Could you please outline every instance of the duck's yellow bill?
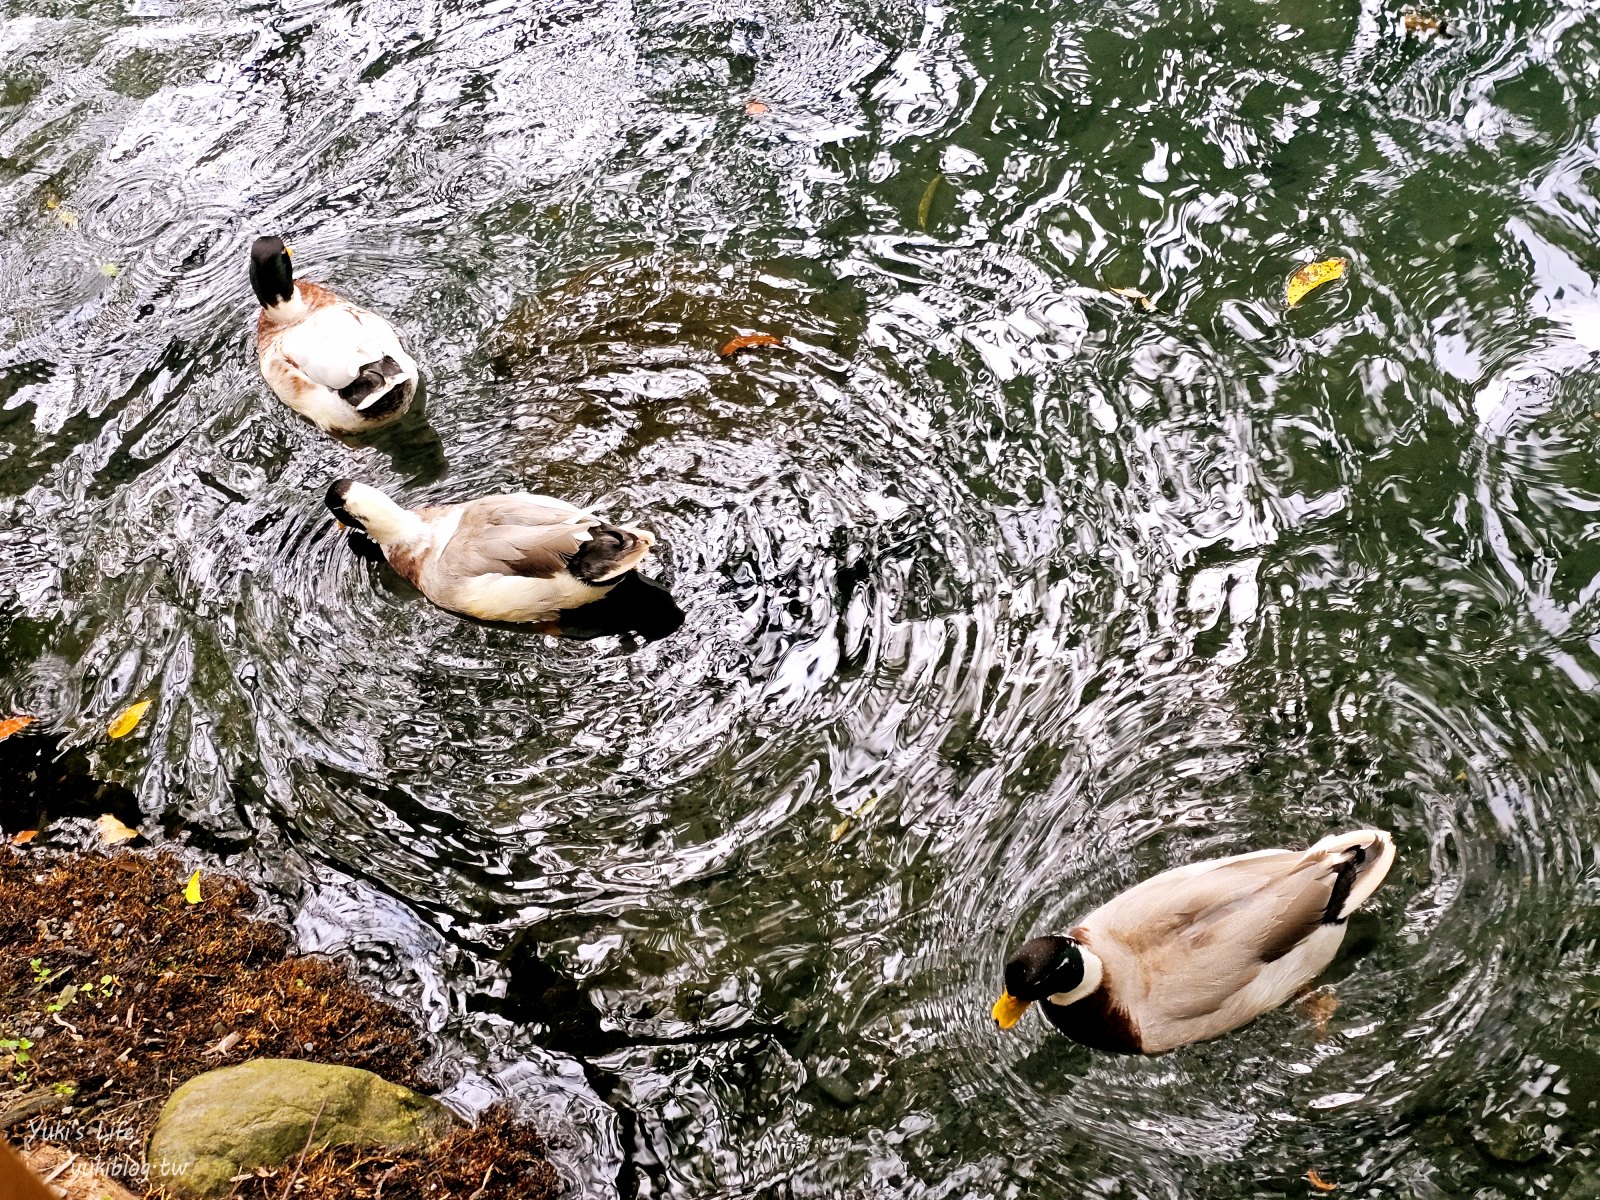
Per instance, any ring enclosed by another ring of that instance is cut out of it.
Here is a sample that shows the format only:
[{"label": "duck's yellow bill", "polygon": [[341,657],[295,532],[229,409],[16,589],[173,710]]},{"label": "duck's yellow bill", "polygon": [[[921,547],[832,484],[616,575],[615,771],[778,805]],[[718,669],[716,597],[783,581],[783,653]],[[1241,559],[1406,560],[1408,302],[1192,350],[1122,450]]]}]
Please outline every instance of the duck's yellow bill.
[{"label": "duck's yellow bill", "polygon": [[1008,1030],[1016,1025],[1030,1006],[1031,1002],[1018,1000],[1005,991],[992,1007],[992,1017],[1002,1030]]},{"label": "duck's yellow bill", "polygon": [[293,247],[286,244],[284,248],[287,255],[292,259],[295,253]]}]

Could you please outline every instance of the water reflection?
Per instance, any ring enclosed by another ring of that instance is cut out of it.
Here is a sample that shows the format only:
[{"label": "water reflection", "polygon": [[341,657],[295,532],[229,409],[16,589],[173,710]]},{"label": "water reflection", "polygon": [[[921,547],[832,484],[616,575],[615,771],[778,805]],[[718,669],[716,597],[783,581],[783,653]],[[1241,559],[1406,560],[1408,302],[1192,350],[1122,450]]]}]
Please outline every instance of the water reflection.
[{"label": "water reflection", "polygon": [[[1592,985],[1600,941],[1591,894],[1600,782],[1584,751],[1599,733],[1592,537],[1594,177],[1600,36],[1580,6],[1474,2],[1449,14],[1455,37],[1419,42],[1381,5],[827,3],[812,7],[457,3],[105,12],[38,4],[0,29],[0,428],[0,705],[33,712],[167,825],[250,846],[317,945],[351,941],[477,1065],[463,1097],[508,1090],[567,1128],[566,1169],[590,1194],[1247,1196],[1300,1189],[1309,1166],[1355,1196],[1558,1195],[1580,1176],[1599,1121]],[[1396,831],[1401,862],[1334,969],[1341,1006],[1325,1039],[1283,1012],[1223,1041],[1146,1063],[1101,1059],[1037,1032],[1000,1041],[986,1012],[1006,948],[1169,865],[1370,823]],[[627,614],[588,614],[561,639],[451,618],[345,547],[317,499],[335,477],[462,496],[524,485],[650,516],[666,553]],[[416,346],[429,386],[427,419],[347,447],[289,420],[254,377],[243,249],[258,228],[279,228]],[[1350,276],[1285,313],[1282,280],[1302,260],[1348,255]],[[136,696],[156,700],[139,739],[101,741],[105,719]],[[717,349],[739,332],[779,335],[783,348],[724,360]],[[545,1005],[551,977],[574,990],[593,1021]]]}]

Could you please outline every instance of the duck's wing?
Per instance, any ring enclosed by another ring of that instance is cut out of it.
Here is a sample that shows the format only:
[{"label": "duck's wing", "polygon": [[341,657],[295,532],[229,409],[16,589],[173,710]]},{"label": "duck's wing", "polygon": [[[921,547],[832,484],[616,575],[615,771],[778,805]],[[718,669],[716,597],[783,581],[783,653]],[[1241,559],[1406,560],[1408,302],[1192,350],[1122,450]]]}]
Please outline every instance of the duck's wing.
[{"label": "duck's wing", "polygon": [[[313,284],[300,284],[301,291],[311,309],[303,319],[279,335],[279,349],[303,375],[319,385],[337,391],[350,387],[367,368],[378,364],[382,373],[398,379],[416,374],[414,361],[405,353],[392,327],[382,317],[338,297],[332,292]],[[383,364],[386,358],[394,364],[392,370]]]},{"label": "duck's wing", "polygon": [[569,562],[590,538],[589,529],[600,523],[598,518],[566,502],[549,497],[526,494],[485,497],[465,505],[458,526],[439,556],[439,568],[462,578],[484,575],[508,575],[549,579],[567,570]]},{"label": "duck's wing", "polygon": [[1390,836],[1375,829],[1329,837],[1304,851],[1270,850],[1190,865],[1158,875],[1109,902],[1082,922],[1095,945],[1106,939],[1140,966],[1141,983],[1134,998],[1144,1009],[1142,1023],[1236,1019],[1246,1007],[1259,1011],[1279,1003],[1323,967],[1322,947],[1330,957],[1343,935],[1342,921],[1378,888],[1394,859]]}]

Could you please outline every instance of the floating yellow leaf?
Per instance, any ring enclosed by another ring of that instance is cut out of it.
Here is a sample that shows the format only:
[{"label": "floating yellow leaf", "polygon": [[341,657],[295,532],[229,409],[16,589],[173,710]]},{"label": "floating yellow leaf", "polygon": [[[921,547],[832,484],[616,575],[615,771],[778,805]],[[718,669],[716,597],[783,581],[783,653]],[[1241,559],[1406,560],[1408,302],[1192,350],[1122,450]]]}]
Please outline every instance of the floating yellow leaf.
[{"label": "floating yellow leaf", "polygon": [[927,229],[933,199],[943,176],[936,174],[929,182],[922,196],[918,210],[918,227],[925,230]]},{"label": "floating yellow leaf", "polygon": [[35,839],[39,830],[25,830],[17,833],[10,839],[12,845],[17,846],[25,845]]},{"label": "floating yellow leaf", "polygon": [[7,738],[34,723],[35,718],[27,715],[18,715],[0,721],[0,740]]},{"label": "floating yellow leaf", "polygon": [[834,827],[829,843],[839,842],[850,830],[856,821],[869,813],[876,807],[879,798],[877,794],[873,794],[860,804],[853,813],[842,820]]},{"label": "floating yellow leaf", "polygon": [[71,210],[63,207],[58,197],[48,194],[45,199],[45,205],[47,209],[55,214],[58,221],[64,226],[70,229],[77,228],[79,221],[77,214]]},{"label": "floating yellow leaf", "polygon": [[108,734],[113,740],[124,737],[135,729],[151,706],[151,700],[141,700],[125,708],[107,727]]},{"label": "floating yellow leaf", "polygon": [[1137,301],[1143,309],[1147,311],[1154,310],[1155,305],[1148,295],[1136,288],[1128,287],[1113,287],[1109,289],[1112,294],[1132,300]]},{"label": "floating yellow leaf", "polygon": [[97,831],[103,843],[108,846],[114,845],[137,838],[141,835],[139,830],[129,827],[112,814],[101,814],[96,823]]},{"label": "floating yellow leaf", "polygon": [[1305,1176],[1308,1182],[1315,1188],[1321,1191],[1331,1191],[1336,1190],[1337,1185],[1322,1179],[1318,1173],[1314,1170],[1309,1170]]},{"label": "floating yellow leaf", "polygon": [[109,262],[100,264],[100,269],[102,274],[108,277],[117,277],[121,272],[121,268],[119,264]]},{"label": "floating yellow leaf", "polygon": [[1349,260],[1341,257],[1307,264],[1295,271],[1288,280],[1286,292],[1287,307],[1293,308],[1312,290],[1344,276]]},{"label": "floating yellow leaf", "polygon": [[187,903],[194,905],[201,903],[202,899],[200,885],[201,871],[196,869],[190,878],[184,890],[184,897]]}]

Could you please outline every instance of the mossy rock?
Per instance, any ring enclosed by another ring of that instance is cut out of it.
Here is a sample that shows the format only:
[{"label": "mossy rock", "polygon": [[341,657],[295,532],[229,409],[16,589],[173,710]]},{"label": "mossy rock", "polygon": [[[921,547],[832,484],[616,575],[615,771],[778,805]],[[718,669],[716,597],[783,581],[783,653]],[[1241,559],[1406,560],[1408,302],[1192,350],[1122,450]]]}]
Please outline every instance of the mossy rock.
[{"label": "mossy rock", "polygon": [[413,1148],[429,1146],[457,1123],[453,1115],[440,1102],[357,1068],[285,1059],[261,1059],[215,1070],[192,1079],[173,1092],[159,1115],[147,1152],[151,1183],[163,1186],[175,1197],[208,1197],[226,1194],[239,1173],[293,1162],[309,1144],[313,1150],[330,1146]]}]

